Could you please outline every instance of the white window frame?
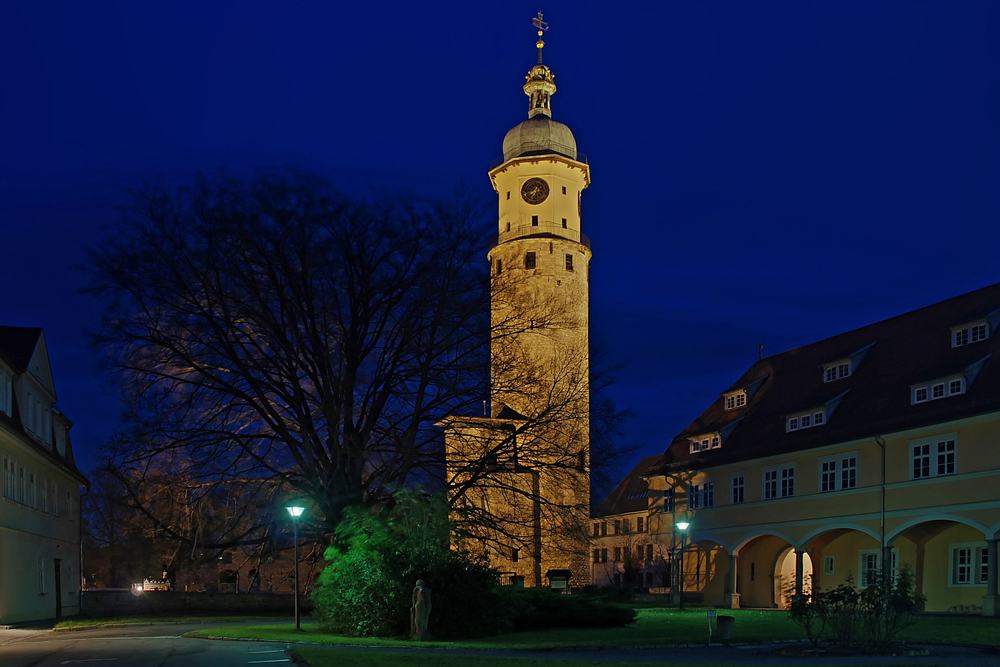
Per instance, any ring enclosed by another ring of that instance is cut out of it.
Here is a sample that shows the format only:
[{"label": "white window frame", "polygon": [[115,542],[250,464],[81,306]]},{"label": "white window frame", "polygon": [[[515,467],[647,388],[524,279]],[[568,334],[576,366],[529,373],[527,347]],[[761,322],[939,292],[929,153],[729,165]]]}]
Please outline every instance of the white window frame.
[{"label": "white window frame", "polygon": [[0,410],[8,416],[12,416],[13,375],[4,368],[0,368]]},{"label": "white window frame", "polygon": [[771,500],[779,498],[786,498],[795,497],[795,464],[785,464],[767,468],[762,471],[763,491],[762,495],[764,500]]},{"label": "white window frame", "polygon": [[697,453],[701,451],[707,451],[711,449],[716,449],[721,447],[721,437],[719,433],[710,433],[697,436],[689,439],[690,447],[690,453]]},{"label": "white window frame", "polygon": [[989,338],[991,334],[989,324],[985,320],[981,320],[958,327],[952,329],[951,344],[952,348],[960,347],[980,342]]},{"label": "white window frame", "polygon": [[[987,547],[984,542],[949,543],[949,587],[986,587],[988,582],[988,556]],[[959,560],[960,552],[966,552],[970,561],[966,565],[968,569],[968,581],[959,581],[959,569],[962,565]]]},{"label": "white window frame", "polygon": [[742,390],[726,395],[724,403],[726,410],[730,410],[743,407],[746,405],[746,392]]},{"label": "white window frame", "polygon": [[851,358],[840,360],[824,365],[823,376],[824,384],[848,377],[853,373]]},{"label": "white window frame", "polygon": [[[908,441],[909,453],[909,479],[914,480],[928,479],[939,477],[951,476],[958,473],[957,459],[958,449],[958,440],[956,432],[930,437],[916,439]],[[921,474],[916,474],[916,464],[920,459],[920,468]]]},{"label": "white window frame", "polygon": [[702,481],[702,499],[701,508],[709,508],[714,507],[714,481],[710,479]]},{"label": "white window frame", "polygon": [[745,503],[746,477],[744,473],[741,472],[732,474],[730,478],[730,487],[731,491],[730,496],[730,504],[741,504]]},{"label": "white window frame", "polygon": [[662,490],[662,512],[667,513],[674,513],[675,492],[673,488]]},{"label": "white window frame", "polygon": [[688,489],[688,509],[691,510],[699,509],[701,497],[700,498],[701,488],[700,484],[690,483]]},{"label": "white window frame", "polygon": [[967,388],[967,382],[964,375],[954,375],[945,378],[941,378],[931,381],[911,386],[911,404],[915,404],[938,400],[965,393]]},{"label": "white window frame", "polygon": [[[871,584],[868,580],[868,573],[872,570],[879,570],[881,567],[881,548],[865,549],[858,551],[858,575],[857,579],[858,587],[862,589],[866,588]],[[893,581],[896,581],[898,574],[898,547],[891,547],[891,567],[890,571]],[[874,557],[875,565],[873,568],[868,568],[867,564],[870,557]]]},{"label": "white window frame", "polygon": [[[858,453],[854,451],[820,458],[818,462],[818,489],[820,493],[828,493],[857,487]],[[847,473],[848,480],[845,480],[845,473]],[[848,485],[848,481],[853,482]]]},{"label": "white window frame", "polygon": [[786,419],[786,432],[788,432],[821,426],[826,423],[825,407],[821,408],[815,408],[790,415]]},{"label": "white window frame", "polygon": [[825,556],[823,559],[823,575],[835,575],[835,556]]}]

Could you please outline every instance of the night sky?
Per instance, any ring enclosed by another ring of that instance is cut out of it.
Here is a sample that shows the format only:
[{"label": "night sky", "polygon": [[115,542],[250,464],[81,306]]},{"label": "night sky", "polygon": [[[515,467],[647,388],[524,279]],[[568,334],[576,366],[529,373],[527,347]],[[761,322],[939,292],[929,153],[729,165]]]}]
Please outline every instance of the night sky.
[{"label": "night sky", "polygon": [[592,239],[591,330],[621,367],[614,398],[639,413],[629,424],[627,441],[643,445],[637,456],[657,453],[756,359],[759,339],[769,355],[1000,281],[1000,2],[952,2],[579,2],[430,3],[236,2],[6,2],[0,21],[0,248],[0,323],[45,328],[62,410],[74,421],[73,442],[82,469],[96,464],[96,448],[113,430],[120,409],[115,390],[99,381],[85,333],[96,324],[100,308],[82,294],[84,250],[109,234],[131,189],[146,181],[189,182],[197,171],[241,173],[296,166],[326,173],[347,192],[411,190],[436,197],[462,183],[495,203],[486,171],[508,129],[528,117],[523,77],[536,59],[531,19],[540,9],[549,23],[544,58],[557,77],[552,115],[572,128],[594,178],[583,199],[583,230]]}]

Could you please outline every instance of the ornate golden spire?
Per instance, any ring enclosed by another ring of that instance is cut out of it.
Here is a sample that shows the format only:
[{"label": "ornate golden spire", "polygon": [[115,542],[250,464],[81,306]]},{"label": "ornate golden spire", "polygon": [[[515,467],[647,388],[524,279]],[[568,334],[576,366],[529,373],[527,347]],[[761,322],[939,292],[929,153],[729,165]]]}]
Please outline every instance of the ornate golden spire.
[{"label": "ornate golden spire", "polygon": [[549,26],[543,19],[543,15],[540,11],[532,23],[537,29],[538,38],[536,44],[538,51],[538,64],[531,69],[526,77],[527,82],[524,86],[524,91],[529,97],[529,119],[540,114],[551,117],[550,97],[557,90],[554,81],[554,76],[542,60],[542,51],[544,44],[542,37]]}]

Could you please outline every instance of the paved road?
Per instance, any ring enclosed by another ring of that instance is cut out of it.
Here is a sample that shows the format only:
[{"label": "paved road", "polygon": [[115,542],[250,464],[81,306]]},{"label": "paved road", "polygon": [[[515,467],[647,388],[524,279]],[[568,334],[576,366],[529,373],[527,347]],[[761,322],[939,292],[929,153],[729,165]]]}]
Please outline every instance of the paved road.
[{"label": "paved road", "polygon": [[[279,667],[292,666],[285,651],[287,645],[279,642],[214,641],[180,637],[183,633],[206,626],[197,624],[158,624],[146,626],[90,629],[72,632],[45,630],[0,630],[0,667]],[[470,666],[479,663],[482,656],[532,656],[541,658],[616,662],[624,664],[664,661],[726,665],[755,665],[828,667],[834,665],[959,665],[967,667],[1000,667],[1000,653],[957,647],[929,647],[932,655],[925,657],[867,657],[799,658],[773,655],[773,646],[757,645],[744,647],[632,649],[524,652],[518,651],[483,651],[412,649],[403,652],[440,653],[468,656]],[[399,649],[367,649],[374,651],[395,652]],[[329,648],[332,652],[345,649]]]},{"label": "paved road", "polygon": [[285,643],[266,642],[207,641],[181,637],[180,634],[205,626],[192,624],[157,624],[133,627],[97,628],[75,631],[29,630],[0,630],[0,666],[5,667],[281,667],[292,664],[287,656]]}]

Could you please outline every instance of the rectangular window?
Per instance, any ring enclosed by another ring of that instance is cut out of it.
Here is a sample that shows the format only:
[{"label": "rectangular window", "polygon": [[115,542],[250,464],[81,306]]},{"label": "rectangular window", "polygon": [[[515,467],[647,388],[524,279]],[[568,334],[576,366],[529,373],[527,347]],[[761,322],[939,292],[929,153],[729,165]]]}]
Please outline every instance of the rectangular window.
[{"label": "rectangular window", "polygon": [[608,549],[606,548],[602,548],[601,551],[601,562],[603,563],[607,563],[608,561]]},{"label": "rectangular window", "polygon": [[26,489],[26,484],[25,467],[21,464],[18,468],[18,471],[16,494],[15,500],[21,503],[25,503]]},{"label": "rectangular window", "polygon": [[534,226],[538,226],[539,224],[539,219],[537,215],[533,215],[531,219],[531,225]]},{"label": "rectangular window", "polygon": [[945,393],[945,387],[944,383],[939,383],[932,386],[932,400],[944,397]]},{"label": "rectangular window", "polygon": [[837,466],[836,461],[827,461],[821,463],[821,477],[820,492],[834,492],[837,488],[836,483],[837,479],[836,470]]},{"label": "rectangular window", "polygon": [[498,275],[502,273],[502,259],[497,258],[496,263],[496,274]]},{"label": "rectangular window", "polygon": [[16,476],[15,471],[16,465],[14,459],[8,455],[3,455],[3,493],[4,497],[13,499],[15,494]]},{"label": "rectangular window", "polygon": [[955,473],[955,440],[949,440],[937,443],[937,475],[950,475]]},{"label": "rectangular window", "polygon": [[614,546],[614,561],[618,562],[622,560],[622,549],[620,546],[616,546],[615,548]]},{"label": "rectangular window", "polygon": [[573,260],[573,254],[566,254],[565,259],[565,266],[566,270],[570,271],[574,271]]},{"label": "rectangular window", "polygon": [[689,487],[688,500],[688,509],[691,510],[698,509],[700,500],[700,486],[692,483]]},{"label": "rectangular window", "polygon": [[562,186],[561,191],[564,196],[565,194],[566,196],[567,192],[566,186]]},{"label": "rectangular window", "polygon": [[567,227],[567,219],[565,218],[561,218],[562,228],[566,229]]},{"label": "rectangular window", "polygon": [[764,472],[764,499],[773,499],[777,497],[777,470],[768,470]]},{"label": "rectangular window", "polygon": [[814,425],[819,425],[824,423],[824,412],[816,412],[813,416]]},{"label": "rectangular window", "polygon": [[952,585],[968,585],[972,584],[973,563],[973,551],[971,547],[955,548],[952,555],[953,566],[952,569],[953,574],[952,579]]},{"label": "rectangular window", "polygon": [[857,458],[853,456],[841,459],[841,489],[856,488],[857,484]]},{"label": "rectangular window", "polygon": [[804,415],[800,418],[801,428],[807,428],[811,426],[811,415]]},{"label": "rectangular window", "polygon": [[640,533],[644,532],[644,517],[636,517],[636,532]]},{"label": "rectangular window", "polygon": [[651,562],[653,559],[653,545],[651,544],[647,544],[646,547],[646,560]]},{"label": "rectangular window", "polygon": [[27,503],[31,507],[37,509],[38,507],[37,494],[36,473],[33,471],[29,471],[28,478],[28,486]]},{"label": "rectangular window", "polygon": [[798,418],[790,418],[788,421],[788,430],[791,431],[797,430],[799,427],[799,422]]},{"label": "rectangular window", "polygon": [[506,199],[509,200],[510,198],[510,191],[507,191],[506,194]]},{"label": "rectangular window", "polygon": [[672,513],[674,510],[674,489],[666,489],[662,491],[662,511],[665,513]]},{"label": "rectangular window", "polygon": [[914,402],[924,402],[928,400],[928,390],[926,387],[922,387],[915,390],[915,395]]},{"label": "rectangular window", "polygon": [[948,437],[941,439],[933,439],[911,443],[911,479],[920,479],[939,476],[952,475],[956,473],[957,440],[953,437]]},{"label": "rectangular window", "polygon": [[[866,588],[873,583],[875,576],[880,572],[881,564],[880,549],[859,550],[859,588]],[[898,570],[898,549],[894,547],[891,550],[890,575],[895,583]]]},{"label": "rectangular window", "polygon": [[721,443],[720,438],[719,436],[713,436],[711,440],[711,445],[712,449],[720,447]]},{"label": "rectangular window", "polygon": [[593,549],[593,563],[599,563],[600,561],[600,549]]},{"label": "rectangular window", "polygon": [[930,444],[912,446],[912,478],[915,479],[925,478],[930,476]]},{"label": "rectangular window", "polygon": [[835,562],[833,556],[826,556],[823,560],[823,575],[833,575],[835,572]]},{"label": "rectangular window", "polygon": [[953,347],[957,347],[962,346],[968,344],[969,340],[969,329],[963,329],[954,332],[954,336]]},{"label": "rectangular window", "polygon": [[39,558],[37,562],[38,586],[40,595],[46,595],[45,568],[45,559]]},{"label": "rectangular window", "polygon": [[536,256],[535,252],[526,252],[525,259],[525,269],[532,269],[536,268]]},{"label": "rectangular window", "polygon": [[781,469],[781,497],[790,497],[794,496],[794,475],[795,471],[794,467],[789,467]]},{"label": "rectangular window", "polygon": [[735,408],[735,396],[726,396],[725,399],[725,409],[729,410]]},{"label": "rectangular window", "polygon": [[49,512],[49,501],[48,480],[43,479],[41,484],[40,503],[40,507],[41,511],[45,512]]},{"label": "rectangular window", "polygon": [[836,367],[828,367],[825,372],[824,382],[829,382],[833,381],[837,379],[836,374]]},{"label": "rectangular window", "polygon": [[703,483],[702,496],[702,506],[706,508],[714,507],[714,482],[709,482]]},{"label": "rectangular window", "polygon": [[960,394],[963,390],[963,382],[960,378],[955,380],[951,380],[949,384],[949,395]]},{"label": "rectangular window", "polygon": [[600,522],[596,522],[594,523],[593,524],[593,536],[595,537],[599,537],[600,535]]},{"label": "rectangular window", "polygon": [[607,522],[601,522],[601,536],[607,536],[608,525]]},{"label": "rectangular window", "polygon": [[987,324],[980,324],[975,326],[971,330],[971,342],[978,342],[987,338]]},{"label": "rectangular window", "polygon": [[849,361],[844,363],[834,364],[826,367],[824,374],[824,382],[830,382],[850,376],[851,372],[851,365]]},{"label": "rectangular window", "polygon": [[740,504],[745,502],[745,476],[741,474],[731,476],[731,504]]},{"label": "rectangular window", "polygon": [[515,563],[518,562],[519,558],[519,549],[515,547],[511,548],[511,561]]}]

